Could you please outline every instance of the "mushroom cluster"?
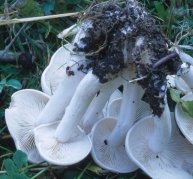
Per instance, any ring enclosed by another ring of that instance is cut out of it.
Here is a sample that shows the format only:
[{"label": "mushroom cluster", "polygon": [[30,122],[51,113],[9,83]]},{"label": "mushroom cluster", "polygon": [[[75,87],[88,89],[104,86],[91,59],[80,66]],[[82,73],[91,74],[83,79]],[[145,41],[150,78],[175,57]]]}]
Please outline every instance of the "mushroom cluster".
[{"label": "mushroom cluster", "polygon": [[[6,123],[15,143],[16,147],[27,154],[29,161],[36,163],[46,161],[52,164],[67,166],[80,162],[91,152],[94,161],[103,168],[113,172],[122,173],[132,172],[139,168],[143,169],[151,178],[177,178],[181,179],[192,178],[193,166],[193,147],[188,141],[192,142],[193,138],[189,123],[193,124],[191,119],[185,119],[177,105],[175,110],[177,122],[186,138],[182,137],[175,123],[174,116],[170,112],[167,102],[167,89],[170,83],[190,90],[193,86],[191,79],[193,72],[191,68],[192,60],[179,47],[172,48],[168,41],[156,26],[154,20],[136,0],[129,0],[125,2],[107,2],[93,5],[88,12],[84,14],[81,23],[68,29],[61,33],[60,37],[67,33],[75,36],[73,41],[64,45],[57,50],[52,57],[49,65],[44,71],[41,78],[42,92],[35,90],[27,89],[19,91],[13,94],[9,108],[5,112]],[[180,84],[182,80],[177,77],[172,81],[172,77],[167,75],[174,75],[181,76],[186,87]],[[183,98],[193,98],[192,93]]]}]

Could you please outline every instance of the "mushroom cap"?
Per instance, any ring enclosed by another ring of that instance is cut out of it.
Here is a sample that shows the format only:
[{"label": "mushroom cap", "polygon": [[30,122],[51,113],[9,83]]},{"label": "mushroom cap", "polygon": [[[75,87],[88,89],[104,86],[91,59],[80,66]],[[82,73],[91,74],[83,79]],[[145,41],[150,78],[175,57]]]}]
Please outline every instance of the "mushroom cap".
[{"label": "mushroom cap", "polygon": [[53,55],[49,64],[46,68],[42,74],[41,79],[41,85],[43,92],[45,92],[47,94],[52,95],[57,88],[60,83],[64,78],[64,76],[66,73],[66,68],[67,66],[71,66],[76,63],[80,61],[84,62],[85,61],[85,57],[80,55],[71,54],[72,51],[74,47],[72,44],[66,44],[58,49]]},{"label": "mushroom cap", "polygon": [[126,137],[125,145],[127,153],[136,164],[145,172],[152,178],[161,179],[165,178],[176,179],[187,179],[192,178],[193,164],[193,159],[192,161],[193,153],[193,147],[186,139],[181,136],[179,131],[174,121],[172,126],[172,134],[167,146],[162,152],[156,153],[151,150],[148,144],[154,129],[154,122],[150,116],[141,120],[134,125],[129,131]]},{"label": "mushroom cap", "polygon": [[[109,103],[108,112],[107,116],[109,117],[109,116],[114,118],[118,118],[120,111],[122,101],[122,97],[120,98],[119,98],[112,100],[110,104]],[[139,108],[137,110],[136,114],[136,118],[139,120],[145,117],[146,116],[150,115],[152,114],[151,110],[152,111],[147,103],[146,103],[142,101],[139,103],[141,103]]]},{"label": "mushroom cap", "polygon": [[38,163],[43,161],[43,160],[40,156],[35,145],[33,129],[35,128],[35,122],[49,99],[49,96],[39,91],[30,89],[24,89],[26,90],[21,90],[13,94],[11,98],[11,102],[9,107],[5,112],[5,119],[10,133],[14,140],[17,149],[22,151],[26,153],[28,157],[28,160],[33,163]]},{"label": "mushroom cap", "polygon": [[56,140],[55,133],[57,127],[59,123],[60,122],[55,122],[48,124],[42,125],[34,129],[35,138],[35,142],[39,152],[42,157],[43,158],[48,162],[52,164],[59,165],[67,166],[70,165],[80,162],[82,160],[90,153],[92,145],[90,138],[85,134],[81,128],[77,127],[70,139],[66,142],[60,142]]},{"label": "mushroom cap", "polygon": [[121,105],[122,101],[122,97],[120,98],[119,98],[112,100],[110,104],[109,103],[109,107],[107,111],[107,117],[109,117],[118,118],[119,116]]},{"label": "mushroom cap", "polygon": [[116,89],[118,90],[115,90],[112,94],[110,98],[105,105],[105,107],[103,109],[103,113],[104,117],[110,116],[109,115],[109,110],[112,110],[110,109],[111,107],[111,103],[115,100],[121,98],[122,98],[123,94],[119,91],[121,90]]},{"label": "mushroom cap", "polygon": [[175,84],[175,87],[179,90],[180,90],[184,93],[186,94],[190,92],[191,90],[189,86],[187,84],[181,77],[175,76],[174,80]]},{"label": "mushroom cap", "polygon": [[[175,108],[175,115],[177,124],[181,131],[187,139],[188,141],[189,139],[189,142],[193,144],[193,118],[184,113],[181,109],[178,103]],[[182,98],[183,100],[188,101],[193,100],[193,96],[192,92],[190,92]]]},{"label": "mushroom cap", "polygon": [[107,144],[106,146],[105,141],[107,139],[108,139],[115,126],[117,122],[117,120],[112,118],[104,118],[95,124],[92,130],[91,134],[93,145],[91,153],[94,161],[101,167],[110,171],[120,173],[126,173],[135,171],[138,168],[131,160],[127,155],[125,149],[124,144],[117,147],[111,146]]}]

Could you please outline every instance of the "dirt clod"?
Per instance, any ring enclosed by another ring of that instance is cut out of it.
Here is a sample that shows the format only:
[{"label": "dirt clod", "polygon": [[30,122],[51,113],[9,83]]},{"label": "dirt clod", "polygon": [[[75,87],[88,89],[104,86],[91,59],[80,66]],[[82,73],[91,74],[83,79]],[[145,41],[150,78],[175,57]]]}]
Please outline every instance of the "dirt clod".
[{"label": "dirt clod", "polygon": [[85,67],[81,67],[81,69],[92,69],[94,74],[98,77],[101,83],[104,83],[118,76],[121,71],[129,66],[134,65],[135,67],[136,79],[144,76],[148,76],[142,80],[137,82],[146,90],[143,98],[144,101],[148,102],[153,110],[153,114],[161,116],[165,104],[164,100],[167,89],[167,83],[166,76],[170,74],[176,74],[180,66],[181,62],[178,56],[173,58],[168,62],[160,66],[156,69],[152,67],[155,62],[171,53],[168,49],[169,47],[168,41],[157,27],[154,20],[138,2],[134,0],[128,0],[124,3],[114,2],[107,2],[94,5],[84,18],[82,32],[83,34],[75,44],[74,52],[84,52],[87,58],[90,62]]}]

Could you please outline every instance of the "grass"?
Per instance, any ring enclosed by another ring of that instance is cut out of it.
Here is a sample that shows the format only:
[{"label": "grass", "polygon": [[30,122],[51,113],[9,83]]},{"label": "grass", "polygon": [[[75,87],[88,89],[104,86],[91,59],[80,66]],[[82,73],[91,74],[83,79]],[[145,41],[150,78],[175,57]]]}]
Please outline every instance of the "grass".
[{"label": "grass", "polygon": [[[25,154],[19,151],[16,151],[12,138],[10,136],[5,123],[4,114],[5,109],[8,107],[10,100],[10,96],[16,91],[21,88],[27,88],[40,89],[40,78],[41,74],[49,62],[52,53],[63,43],[55,36],[65,28],[76,22],[76,18],[70,17],[66,17],[64,18],[60,18],[41,21],[34,21],[26,23],[26,25],[18,24],[0,26],[0,52],[6,50],[14,53],[18,52],[22,54],[30,54],[32,57],[33,65],[23,66],[19,63],[19,60],[6,62],[0,61],[0,178],[68,178],[86,179],[93,178],[108,178],[110,179],[117,178],[121,179],[128,178],[132,179],[137,178],[148,178],[140,170],[134,173],[125,175],[119,175],[108,172],[95,165],[90,156],[79,164],[65,168],[54,166],[50,166],[46,163],[42,164],[32,164],[28,163]],[[144,4],[155,18],[159,27],[172,42],[182,45],[192,45],[193,43],[192,29],[193,23],[193,4],[192,0],[156,0],[141,0],[141,3]],[[24,5],[17,5],[13,11],[13,6],[16,1],[9,0],[5,1],[0,1],[0,19],[24,18],[31,17],[76,12],[80,12],[89,6],[92,2],[89,0],[54,1],[49,0],[45,1],[30,1],[24,0]],[[27,61],[30,59],[26,56]]]}]

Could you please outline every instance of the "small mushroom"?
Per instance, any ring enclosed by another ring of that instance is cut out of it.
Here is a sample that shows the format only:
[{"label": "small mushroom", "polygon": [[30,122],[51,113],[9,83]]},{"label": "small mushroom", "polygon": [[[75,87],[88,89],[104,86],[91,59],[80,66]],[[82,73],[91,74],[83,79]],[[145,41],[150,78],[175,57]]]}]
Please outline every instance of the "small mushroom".
[{"label": "small mushroom", "polygon": [[[193,156],[193,146],[183,137],[181,135],[172,116],[172,131],[170,139],[168,141],[169,135],[165,140],[167,141],[161,151],[156,151],[151,148],[149,144],[155,129],[155,119],[152,115],[141,120],[134,125],[129,131],[127,135],[125,144],[127,153],[136,164],[146,173],[152,178],[161,179],[165,178],[178,179],[188,179],[192,178],[193,164],[192,158]],[[159,139],[157,136],[157,138],[159,144]],[[162,120],[166,120],[163,117]]]},{"label": "small mushroom", "polygon": [[[177,124],[182,132],[189,142],[193,144],[193,118],[189,116],[181,110],[180,106],[179,105],[178,103],[175,108],[175,115]],[[184,96],[183,97],[182,99],[186,101],[191,101],[193,100],[193,96],[192,92],[190,92]]]},{"label": "small mushroom", "polygon": [[125,85],[124,83],[123,98],[119,116],[118,121],[112,117],[104,119],[96,123],[92,130],[92,139],[93,145],[92,152],[92,156],[95,162],[103,168],[113,172],[124,173],[131,172],[137,169],[136,165],[127,156],[124,145],[124,141],[126,134],[128,130],[132,125],[136,119],[136,112],[138,107],[139,107],[143,91],[137,84],[130,84],[126,83]]},{"label": "small mushroom", "polygon": [[11,102],[9,107],[5,112],[5,119],[10,133],[14,140],[17,150],[21,150],[27,154],[28,158],[29,161],[33,163],[38,163],[43,161],[38,152],[35,145],[33,131],[35,122],[38,118],[39,115],[45,106],[49,99],[49,96],[39,91],[30,89],[24,89],[26,90],[21,90],[13,94],[11,98]]}]

